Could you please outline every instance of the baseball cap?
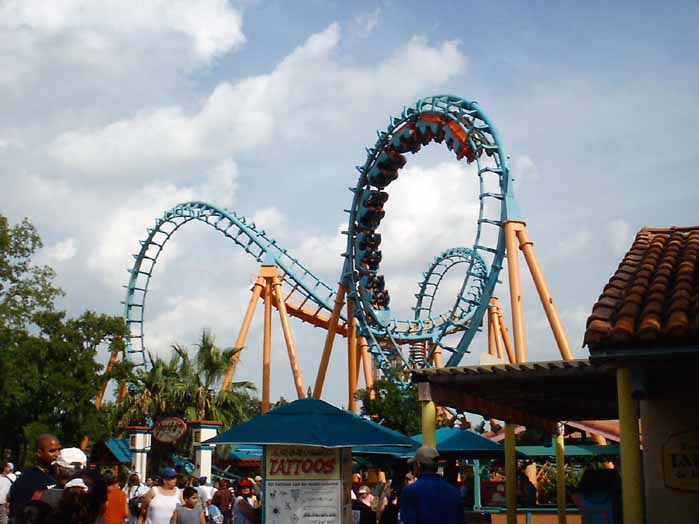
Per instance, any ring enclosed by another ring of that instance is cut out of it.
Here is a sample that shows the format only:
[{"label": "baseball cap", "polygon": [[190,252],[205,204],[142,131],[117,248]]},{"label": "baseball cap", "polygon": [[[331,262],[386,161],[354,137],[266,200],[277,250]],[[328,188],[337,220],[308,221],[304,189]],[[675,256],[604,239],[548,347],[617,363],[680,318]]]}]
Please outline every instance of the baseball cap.
[{"label": "baseball cap", "polygon": [[254,477],[254,481],[257,482],[261,482],[263,480],[261,476],[258,475]]},{"label": "baseball cap", "polygon": [[86,466],[87,458],[85,454],[81,449],[73,447],[74,448],[62,448],[56,461],[57,465],[64,468],[82,468]]},{"label": "baseball cap", "polygon": [[242,488],[243,487],[252,487],[253,484],[249,479],[245,478],[243,479],[242,479],[238,482],[238,486]]},{"label": "baseball cap", "polygon": [[371,492],[369,488],[365,485],[362,485],[358,490],[358,494],[370,493]]},{"label": "baseball cap", "polygon": [[423,464],[435,464],[439,457],[439,453],[435,448],[428,446],[421,446],[416,452],[414,457],[408,460],[408,463],[415,463],[415,462]]},{"label": "baseball cap", "polygon": [[87,486],[82,478],[77,478],[71,480],[65,484],[64,488],[66,489],[76,487],[81,488],[86,491],[88,491],[88,486]]},{"label": "baseball cap", "polygon": [[163,469],[161,473],[161,477],[165,479],[169,479],[176,478],[178,474],[177,474],[176,470],[170,467],[166,467],[168,468]]}]

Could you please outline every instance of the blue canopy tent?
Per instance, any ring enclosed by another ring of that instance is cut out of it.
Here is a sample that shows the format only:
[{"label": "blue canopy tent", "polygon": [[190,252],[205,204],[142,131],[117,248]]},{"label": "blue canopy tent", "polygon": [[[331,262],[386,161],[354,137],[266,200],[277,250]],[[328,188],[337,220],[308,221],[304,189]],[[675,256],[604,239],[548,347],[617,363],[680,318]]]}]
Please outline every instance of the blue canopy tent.
[{"label": "blue canopy tent", "polygon": [[[494,442],[472,431],[455,428],[445,427],[437,430],[436,435],[437,449],[441,456],[448,457],[455,457],[467,459],[481,459],[500,458],[504,456],[504,445]],[[411,437],[422,446],[422,435],[418,435]]]},{"label": "blue canopy tent", "polygon": [[412,448],[415,444],[410,438],[346,411],[341,410],[321,400],[308,398],[293,402],[231,429],[205,442],[207,444],[297,445],[317,446],[331,448],[362,446],[367,447],[394,446]]}]

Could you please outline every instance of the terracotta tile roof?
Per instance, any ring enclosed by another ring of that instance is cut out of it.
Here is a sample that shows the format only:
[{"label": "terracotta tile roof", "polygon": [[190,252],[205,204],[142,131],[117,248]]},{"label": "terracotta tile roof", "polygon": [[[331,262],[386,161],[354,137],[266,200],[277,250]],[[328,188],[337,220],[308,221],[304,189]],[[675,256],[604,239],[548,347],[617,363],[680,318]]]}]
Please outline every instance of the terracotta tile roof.
[{"label": "terracotta tile roof", "polygon": [[644,228],[638,233],[631,247],[594,306],[588,319],[584,341],[593,355],[596,350],[615,350],[651,348],[655,346],[699,346],[699,227],[656,229]]}]

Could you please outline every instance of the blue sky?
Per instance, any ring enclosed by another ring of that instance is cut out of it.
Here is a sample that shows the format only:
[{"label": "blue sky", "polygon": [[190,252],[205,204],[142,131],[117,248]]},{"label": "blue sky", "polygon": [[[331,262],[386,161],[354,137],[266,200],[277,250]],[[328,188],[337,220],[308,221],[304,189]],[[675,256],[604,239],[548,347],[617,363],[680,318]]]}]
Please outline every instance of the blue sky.
[{"label": "blue sky", "polygon": [[[16,221],[27,215],[38,227],[47,244],[40,259],[54,266],[67,295],[63,305],[76,315],[86,308],[118,315],[131,256],[154,218],[182,200],[204,199],[254,218],[309,267],[334,284],[340,269],[341,236],[357,165],[389,117],[421,97],[446,92],[479,101],[498,127],[511,159],[517,197],[577,356],[587,355],[580,346],[586,316],[637,230],[644,226],[696,225],[699,80],[697,67],[699,3],[591,2],[283,2],[202,0],[195,9],[185,0],[152,0],[131,8],[119,1],[0,2],[0,211]],[[146,331],[150,349],[165,355],[171,342],[194,343],[202,327],[211,327],[221,345],[232,345],[246,306],[256,265],[212,231],[192,225],[175,236],[159,263],[148,300]],[[474,205],[473,178],[443,149],[433,146],[410,160],[388,201],[384,250],[395,310],[407,316],[419,274],[442,248],[471,244]],[[530,359],[553,359],[558,355],[531,284],[525,285],[525,298]],[[304,380],[313,383],[323,337],[322,332],[294,322]],[[275,327],[273,396],[294,396],[279,328]],[[257,319],[238,376],[261,383],[261,325]],[[345,403],[344,350],[337,343],[326,398],[338,405]],[[486,340],[478,336],[465,363],[476,362]]]}]

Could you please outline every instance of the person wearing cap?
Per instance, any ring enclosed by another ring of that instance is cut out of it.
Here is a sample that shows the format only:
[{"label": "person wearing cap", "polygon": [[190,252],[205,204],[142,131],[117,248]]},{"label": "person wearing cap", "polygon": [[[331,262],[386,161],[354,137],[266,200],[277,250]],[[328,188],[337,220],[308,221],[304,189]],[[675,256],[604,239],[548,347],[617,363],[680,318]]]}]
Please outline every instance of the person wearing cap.
[{"label": "person wearing cap", "polygon": [[153,486],[149,492],[144,497],[138,522],[140,524],[144,523],[149,524],[169,524],[178,503],[182,504],[183,502],[180,491],[177,487],[177,473],[172,467],[167,467],[161,472],[162,486]]},{"label": "person wearing cap", "polygon": [[56,509],[62,496],[65,485],[76,473],[85,468],[87,462],[87,458],[84,452],[78,448],[62,448],[55,463],[56,483],[43,492],[40,500],[49,505],[52,509]]},{"label": "person wearing cap", "polygon": [[414,458],[409,461],[413,464],[418,480],[412,484],[404,488],[400,501],[400,515],[402,524],[428,524],[432,523],[447,524],[461,524],[465,521],[462,501],[456,488],[437,474],[439,454],[436,449],[428,446],[422,446],[417,450]]},{"label": "person wearing cap", "polygon": [[32,468],[28,470],[15,481],[10,490],[9,498],[10,510],[10,516],[15,524],[24,524],[23,512],[26,505],[30,502],[37,492],[41,492],[56,483],[53,470],[53,465],[59,456],[61,445],[57,437],[51,434],[41,434],[36,441],[36,454],[37,464]]},{"label": "person wearing cap", "polygon": [[377,519],[375,511],[372,511],[371,504],[373,497],[369,488],[365,485],[361,485],[357,491],[357,499],[352,500],[352,507],[353,519],[360,524],[375,524]]},{"label": "person wearing cap", "polygon": [[239,481],[237,487],[238,495],[233,504],[233,520],[234,524],[256,524],[260,522],[260,516],[252,500],[252,488],[254,484],[250,479],[244,478]]}]

